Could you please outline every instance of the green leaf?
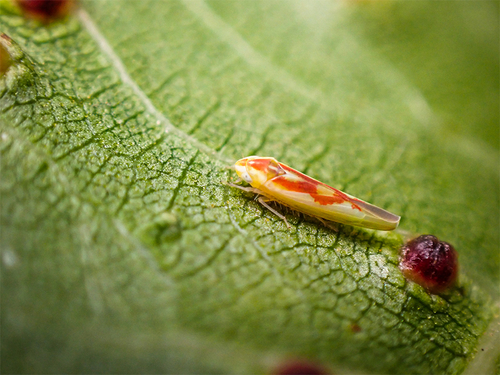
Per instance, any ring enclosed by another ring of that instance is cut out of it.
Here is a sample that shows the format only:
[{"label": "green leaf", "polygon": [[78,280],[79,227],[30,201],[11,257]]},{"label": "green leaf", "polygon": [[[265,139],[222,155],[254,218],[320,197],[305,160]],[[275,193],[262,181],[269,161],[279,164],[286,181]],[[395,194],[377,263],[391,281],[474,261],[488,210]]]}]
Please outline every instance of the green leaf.
[{"label": "green leaf", "polygon": [[[385,41],[364,35],[366,17],[376,18],[377,6],[329,2],[88,1],[68,19],[42,24],[23,18],[15,4],[0,2],[0,31],[12,37],[0,39],[10,61],[0,85],[2,304],[2,372],[163,373],[271,373],[288,361],[305,360],[334,372],[401,373],[459,373],[476,369],[477,360],[496,366],[495,344],[478,341],[488,328],[498,338],[492,319],[499,299],[499,178],[497,148],[484,145],[485,134],[495,134],[494,124],[478,136],[471,130],[480,124],[454,115],[438,100],[429,105],[414,76],[392,63],[379,47]],[[237,159],[252,154],[269,155],[334,186],[403,216],[400,231],[392,234],[339,225],[337,233],[310,218],[287,214],[292,230],[248,195],[221,183],[234,175],[226,167]],[[399,249],[408,235],[430,233],[453,244],[460,256],[459,285],[439,297],[404,279],[398,267]],[[480,82],[498,76],[498,42],[486,44],[497,51],[496,69],[481,69]],[[451,132],[443,117],[459,122],[462,130]],[[424,3],[418,14],[423,20],[433,3]],[[498,112],[498,102],[486,107],[490,119]],[[463,7],[462,3],[447,3],[442,12]],[[417,66],[426,55],[415,53],[412,65]],[[438,11],[430,14],[429,22],[441,19]],[[389,23],[398,24],[391,12],[385,13]],[[465,108],[470,98],[462,97],[457,105]],[[489,36],[490,24],[481,23]]]}]

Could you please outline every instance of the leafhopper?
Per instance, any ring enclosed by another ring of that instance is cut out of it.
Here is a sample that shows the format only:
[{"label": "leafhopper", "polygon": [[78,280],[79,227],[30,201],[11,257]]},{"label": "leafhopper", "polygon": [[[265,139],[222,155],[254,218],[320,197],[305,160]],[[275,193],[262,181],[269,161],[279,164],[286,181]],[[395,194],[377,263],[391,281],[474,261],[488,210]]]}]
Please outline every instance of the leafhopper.
[{"label": "leafhopper", "polygon": [[238,160],[234,166],[236,172],[241,179],[251,185],[251,187],[245,187],[234,184],[229,185],[259,195],[258,202],[285,221],[286,225],[290,227],[285,217],[270,206],[267,202],[275,201],[283,205],[316,218],[356,226],[387,231],[395,229],[399,225],[400,216],[396,215],[320,182],[270,157],[251,156]]}]

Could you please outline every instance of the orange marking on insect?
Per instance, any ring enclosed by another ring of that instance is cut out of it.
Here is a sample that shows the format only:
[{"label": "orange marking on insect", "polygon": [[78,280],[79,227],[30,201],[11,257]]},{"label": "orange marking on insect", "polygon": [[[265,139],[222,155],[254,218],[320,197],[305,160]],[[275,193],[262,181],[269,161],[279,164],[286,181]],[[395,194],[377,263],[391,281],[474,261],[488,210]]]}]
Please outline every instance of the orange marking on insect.
[{"label": "orange marking on insect", "polygon": [[345,202],[346,201],[342,198],[336,195],[329,196],[325,195],[315,194],[310,194],[310,195],[314,200],[317,203],[321,205],[325,205],[340,204]]},{"label": "orange marking on insect", "polygon": [[261,159],[257,159],[255,160],[250,160],[246,163],[254,168],[261,170],[265,170],[269,165],[269,160]]},{"label": "orange marking on insect", "polygon": [[281,186],[285,189],[289,191],[302,192],[312,194],[317,194],[317,184],[312,183],[306,180],[302,181],[295,181],[287,179],[286,177],[281,176],[275,178],[272,182]]}]

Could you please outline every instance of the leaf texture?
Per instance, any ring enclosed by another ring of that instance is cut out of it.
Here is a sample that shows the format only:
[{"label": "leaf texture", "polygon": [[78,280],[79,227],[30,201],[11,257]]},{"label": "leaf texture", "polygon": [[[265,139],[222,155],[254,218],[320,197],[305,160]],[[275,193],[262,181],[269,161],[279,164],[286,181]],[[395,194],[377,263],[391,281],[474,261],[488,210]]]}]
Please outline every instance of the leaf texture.
[{"label": "leaf texture", "polygon": [[[448,133],[416,87],[348,26],[353,11],[335,2],[306,6],[304,2],[238,2],[88,1],[70,18],[46,26],[24,19],[10,3],[0,3],[0,29],[12,39],[1,39],[12,63],[2,79],[0,100],[2,268],[2,369],[6,372],[49,372],[268,373],[291,358],[307,359],[335,371],[361,371],[377,373],[461,373],[471,360],[495,310],[492,300],[498,300],[498,152],[479,147],[482,143]],[[459,249],[461,268],[459,285],[443,296],[431,295],[416,284],[406,281],[398,268],[398,255],[406,233],[383,233],[339,225],[337,233],[311,219],[288,214],[292,229],[257,204],[251,197],[222,184],[232,176],[226,168],[234,159],[253,154],[270,155],[330,184],[403,216],[402,228],[409,233],[432,233]]]}]

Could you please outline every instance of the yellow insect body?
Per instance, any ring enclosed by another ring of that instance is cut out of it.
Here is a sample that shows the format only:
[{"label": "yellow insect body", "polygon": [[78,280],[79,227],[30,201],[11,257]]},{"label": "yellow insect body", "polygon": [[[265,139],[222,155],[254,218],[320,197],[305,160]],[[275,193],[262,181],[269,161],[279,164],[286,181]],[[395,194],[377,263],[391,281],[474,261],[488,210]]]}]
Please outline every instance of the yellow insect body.
[{"label": "yellow insect body", "polygon": [[250,184],[253,188],[246,188],[232,184],[230,185],[238,188],[260,194],[259,202],[283,219],[288,224],[285,217],[277,212],[265,202],[270,201],[275,201],[296,210],[321,219],[357,226],[387,231],[395,229],[399,223],[400,217],[387,211],[342,192],[295,170],[271,157],[250,156],[237,161],[234,166],[237,174],[243,180]]}]

